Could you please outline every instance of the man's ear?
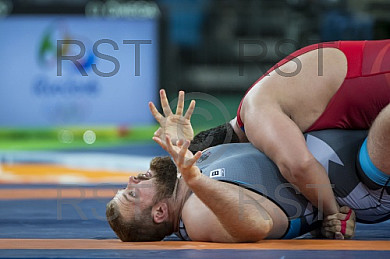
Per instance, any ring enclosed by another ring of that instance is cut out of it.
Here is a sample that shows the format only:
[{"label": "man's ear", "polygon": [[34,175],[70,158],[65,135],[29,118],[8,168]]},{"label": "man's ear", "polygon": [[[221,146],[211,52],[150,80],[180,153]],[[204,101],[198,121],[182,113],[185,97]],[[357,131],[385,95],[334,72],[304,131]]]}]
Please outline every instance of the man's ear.
[{"label": "man's ear", "polygon": [[152,211],[153,219],[155,223],[161,223],[167,220],[168,218],[168,207],[167,203],[163,202],[160,202],[153,206]]}]

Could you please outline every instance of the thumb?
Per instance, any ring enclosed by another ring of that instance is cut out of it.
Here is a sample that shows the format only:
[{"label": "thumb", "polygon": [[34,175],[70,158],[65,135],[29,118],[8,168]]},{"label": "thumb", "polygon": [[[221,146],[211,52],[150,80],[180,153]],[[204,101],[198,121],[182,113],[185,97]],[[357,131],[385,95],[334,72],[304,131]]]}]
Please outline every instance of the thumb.
[{"label": "thumb", "polygon": [[162,128],[161,127],[159,128],[154,132],[154,136],[160,136],[162,132]]},{"label": "thumb", "polygon": [[346,214],[351,210],[348,206],[347,206],[340,207],[340,211],[339,209],[340,213],[345,213]]}]

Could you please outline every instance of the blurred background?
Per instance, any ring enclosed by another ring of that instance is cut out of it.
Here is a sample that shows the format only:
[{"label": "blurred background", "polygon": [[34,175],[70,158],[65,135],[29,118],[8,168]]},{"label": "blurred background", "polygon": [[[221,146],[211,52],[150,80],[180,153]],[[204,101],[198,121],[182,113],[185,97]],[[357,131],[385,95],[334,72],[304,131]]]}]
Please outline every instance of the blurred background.
[{"label": "blurred background", "polygon": [[[0,161],[3,165],[1,181],[6,181],[5,171],[12,171],[7,165],[30,162],[55,161],[45,153],[35,159],[35,153],[24,153],[19,151],[67,151],[71,152],[88,151],[138,155],[153,155],[162,153],[150,139],[157,126],[147,107],[148,100],[159,104],[158,89],[166,88],[172,107],[176,104],[177,91],[186,90],[188,99],[197,99],[197,106],[192,121],[196,132],[228,121],[235,116],[238,105],[246,90],[274,64],[295,50],[307,45],[323,41],[346,40],[366,40],[390,38],[390,0],[158,0],[154,1],[96,0],[0,0]],[[66,163],[78,160],[73,157]],[[104,165],[99,158],[101,169]]]}]

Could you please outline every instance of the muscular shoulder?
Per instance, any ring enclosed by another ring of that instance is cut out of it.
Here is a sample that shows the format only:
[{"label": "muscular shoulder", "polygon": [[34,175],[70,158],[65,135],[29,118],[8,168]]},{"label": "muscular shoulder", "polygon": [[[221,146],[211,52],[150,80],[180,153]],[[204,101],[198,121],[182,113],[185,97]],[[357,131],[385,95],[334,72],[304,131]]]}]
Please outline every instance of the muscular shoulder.
[{"label": "muscular shoulder", "polygon": [[[273,71],[257,83],[247,94],[243,102],[240,114],[244,124],[247,124],[246,117],[247,113],[256,113],[265,112],[269,113],[268,109],[284,113],[291,118],[303,129],[312,124],[325,109],[330,100],[342,84],[345,78],[347,71],[347,62],[344,53],[335,48],[325,48],[320,50],[313,50],[303,54],[288,62]],[[249,118],[254,118],[250,115]]]},{"label": "muscular shoulder", "polygon": [[338,82],[344,80],[347,70],[347,60],[345,54],[340,50],[336,48],[322,48],[320,49],[312,50],[294,58],[279,67],[275,68],[269,75],[259,82],[262,88],[269,88],[269,93],[272,93],[276,91],[284,92],[304,90],[312,90],[320,87],[323,85],[330,87],[329,83],[338,78],[339,78]]}]

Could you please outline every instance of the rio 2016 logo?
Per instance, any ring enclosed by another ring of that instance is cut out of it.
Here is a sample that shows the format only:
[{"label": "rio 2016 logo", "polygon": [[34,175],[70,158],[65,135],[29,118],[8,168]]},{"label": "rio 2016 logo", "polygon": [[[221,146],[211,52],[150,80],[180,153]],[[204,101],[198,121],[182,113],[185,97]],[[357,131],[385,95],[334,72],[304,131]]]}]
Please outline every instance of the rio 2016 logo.
[{"label": "rio 2016 logo", "polygon": [[[43,34],[42,39],[39,45],[38,60],[40,65],[46,68],[51,68],[55,67],[59,58],[63,57],[70,56],[79,51],[73,46],[69,44],[65,45],[60,49],[58,49],[57,44],[58,40],[71,41],[76,37],[70,33],[65,23],[61,22],[55,22],[48,27]],[[93,51],[89,49],[85,55],[85,46],[84,48],[84,52],[82,56],[74,63],[73,71],[87,71],[91,70],[92,66],[96,59],[96,57],[93,53]],[[85,38],[84,42],[89,42],[89,40]]]},{"label": "rio 2016 logo", "polygon": [[[88,76],[87,70],[88,71],[92,70],[96,75],[103,77],[111,77],[117,74],[120,68],[120,62],[114,56],[108,55],[99,51],[98,47],[103,44],[107,44],[112,46],[113,50],[118,51],[119,47],[118,43],[110,39],[99,39],[92,44],[88,39],[81,40],[82,37],[75,37],[69,33],[64,23],[59,23],[57,22],[49,27],[44,34],[39,49],[39,63],[46,67],[57,67],[57,76],[62,76],[64,63],[71,67],[76,68],[79,73],[83,76]],[[123,45],[134,45],[135,52],[134,56],[135,67],[134,76],[140,76],[141,45],[147,45],[152,44],[152,40],[123,40]],[[96,64],[97,59],[102,59],[113,63],[114,69],[109,72],[104,72],[99,70]],[[89,49],[87,51],[86,44]]]}]

